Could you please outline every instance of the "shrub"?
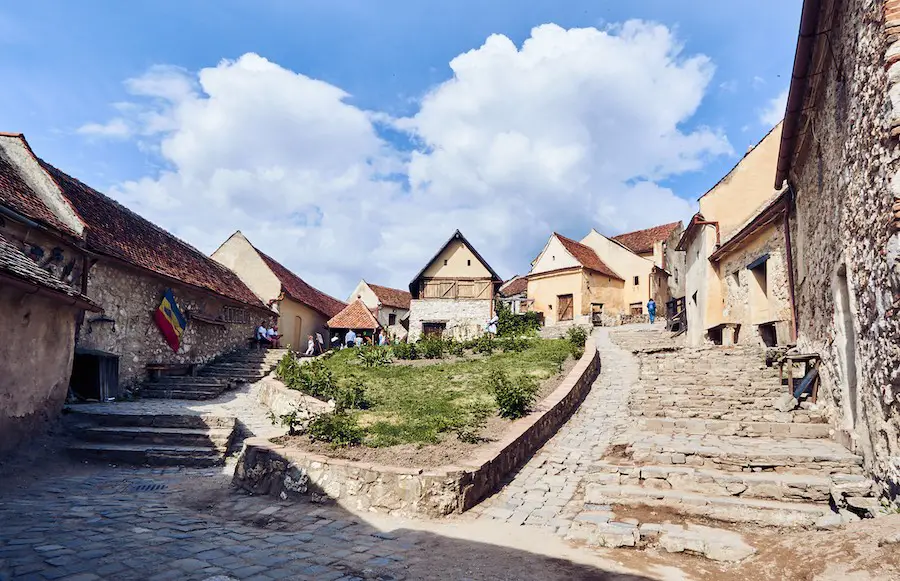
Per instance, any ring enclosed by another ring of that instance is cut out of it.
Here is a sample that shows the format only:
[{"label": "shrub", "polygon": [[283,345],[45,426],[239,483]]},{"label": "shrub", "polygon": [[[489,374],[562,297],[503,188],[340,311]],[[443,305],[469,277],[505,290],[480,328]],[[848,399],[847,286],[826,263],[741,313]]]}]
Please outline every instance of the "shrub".
[{"label": "shrub", "polygon": [[359,348],[357,352],[357,357],[362,364],[366,367],[380,367],[388,365],[392,362],[392,358],[390,350],[386,347],[381,346],[367,345]]},{"label": "shrub", "polygon": [[340,386],[335,397],[335,406],[337,410],[358,409],[367,409],[371,404],[366,392],[365,386],[361,379],[353,375],[347,383]]},{"label": "shrub", "polygon": [[276,367],[276,376],[283,382],[290,387],[292,382],[296,381],[296,378],[299,372],[300,363],[296,356],[291,352],[287,352],[279,361]]},{"label": "shrub", "polygon": [[535,400],[538,389],[538,384],[534,379],[524,375],[518,376],[512,381],[504,371],[496,369],[490,372],[488,379],[488,387],[494,395],[501,416],[510,419],[520,418],[527,414]]},{"label": "shrub", "polygon": [[526,350],[529,346],[529,342],[527,338],[512,336],[500,338],[497,343],[504,352],[521,352]]},{"label": "shrub", "polygon": [[536,333],[541,327],[540,315],[538,312],[528,312],[520,314],[513,314],[510,307],[498,301],[496,304],[496,311],[498,318],[498,336],[519,336]]},{"label": "shrub", "polygon": [[568,353],[564,352],[554,352],[550,357],[551,361],[556,365],[557,369],[557,373],[562,373],[564,364],[568,357]]},{"label": "shrub", "polygon": [[423,359],[443,359],[445,346],[443,339],[434,337],[429,337],[420,340],[416,344],[416,351]]},{"label": "shrub", "polygon": [[568,329],[566,339],[576,348],[580,347],[582,350],[585,345],[588,336],[587,331],[583,328],[578,326],[574,326]]},{"label": "shrub", "polygon": [[452,338],[445,341],[445,348],[448,353],[453,356],[460,357],[464,356],[466,347],[464,342],[458,341]]},{"label": "shrub", "polygon": [[274,412],[269,411],[269,418],[273,425],[280,425],[288,428],[288,435],[294,436],[302,432],[302,428],[307,422],[310,416],[309,411],[301,404],[296,404],[288,413],[275,416]]},{"label": "shrub", "polygon": [[310,360],[304,363],[299,362],[290,352],[284,356],[276,368],[276,375],[288,387],[302,392],[317,398],[328,400],[334,398],[336,394],[336,384],[331,370],[320,360]]},{"label": "shrub", "polygon": [[310,421],[307,428],[307,433],[312,441],[328,442],[334,447],[343,447],[359,445],[362,441],[365,434],[364,430],[359,426],[355,418],[344,410],[336,410],[319,414]]},{"label": "shrub", "polygon": [[396,358],[403,360],[412,360],[417,359],[418,353],[415,344],[409,343],[396,343],[391,346],[391,351]]},{"label": "shrub", "polygon": [[485,334],[474,341],[472,350],[476,353],[487,355],[492,354],[496,346],[493,337],[489,334]]}]

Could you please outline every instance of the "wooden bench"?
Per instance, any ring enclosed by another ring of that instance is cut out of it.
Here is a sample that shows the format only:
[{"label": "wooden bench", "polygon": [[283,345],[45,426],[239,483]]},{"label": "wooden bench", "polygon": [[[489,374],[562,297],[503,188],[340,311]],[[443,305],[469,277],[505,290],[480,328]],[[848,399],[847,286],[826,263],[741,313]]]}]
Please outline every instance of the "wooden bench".
[{"label": "wooden bench", "polygon": [[163,376],[191,376],[195,375],[197,364],[192,363],[182,364],[150,363],[145,366],[151,381]]},{"label": "wooden bench", "polygon": [[[805,354],[786,354],[781,360],[779,364],[779,371],[781,380],[785,381],[784,372],[785,365],[787,364],[788,374],[787,380],[788,392],[793,394],[795,387],[793,381],[793,375],[794,365],[800,363],[804,364],[804,371],[800,381],[808,375],[812,369],[817,369],[821,361],[820,355],[816,353],[807,353]],[[810,397],[811,402],[816,403],[820,380],[818,376],[814,380]]]}]

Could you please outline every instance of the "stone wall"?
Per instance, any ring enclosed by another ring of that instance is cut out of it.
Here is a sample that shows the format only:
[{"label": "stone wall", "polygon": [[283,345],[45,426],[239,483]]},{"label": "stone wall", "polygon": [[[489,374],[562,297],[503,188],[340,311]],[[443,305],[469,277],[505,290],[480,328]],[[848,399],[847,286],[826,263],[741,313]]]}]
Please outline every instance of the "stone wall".
[{"label": "stone wall", "polygon": [[548,440],[580,405],[600,371],[599,354],[592,338],[586,345],[584,355],[557,389],[536,406],[535,412],[512,423],[504,437],[481,448],[476,456],[458,466],[447,466],[428,470],[392,467],[325,457],[273,444],[262,438],[247,439],[235,471],[234,481],[237,486],[256,494],[267,494],[283,498],[308,494],[324,495],[351,509],[406,515],[440,516],[469,509],[501,485],[505,477],[519,468]]},{"label": "stone wall", "polygon": [[446,322],[445,336],[460,339],[474,338],[482,334],[485,326],[491,317],[492,311],[492,301],[488,300],[458,299],[414,299],[411,303],[409,323],[409,333],[408,340],[412,343],[421,337],[424,322]]},{"label": "stone wall", "polygon": [[100,262],[89,269],[88,295],[104,309],[102,321],[96,313],[87,315],[78,335],[78,346],[107,352],[119,355],[119,379],[122,386],[145,379],[147,363],[203,363],[221,354],[246,346],[260,320],[266,316],[266,311],[246,307],[247,323],[212,324],[189,319],[179,350],[175,354],[164,339],[153,318],[166,288],[172,288],[181,312],[196,311],[214,318],[222,315],[223,307],[236,305],[209,293],[174,284],[143,271],[107,262]]},{"label": "stone wall", "polygon": [[[783,221],[779,218],[775,225],[767,228],[758,236],[731,252],[719,262],[718,273],[722,282],[724,303],[723,317],[724,321],[741,325],[737,343],[751,345],[763,345],[757,326],[764,323],[791,322],[791,314]],[[759,308],[759,298],[754,302],[754,274],[746,266],[765,254],[769,255],[766,265],[767,287],[768,297],[764,309]],[[790,339],[789,334],[778,338],[778,344],[787,343]]]},{"label": "stone wall", "polygon": [[11,450],[29,435],[38,432],[59,414],[66,397],[73,362],[76,310],[69,306],[40,296],[27,294],[8,286],[0,286],[0,327],[4,334],[4,340],[0,341],[0,454]]},{"label": "stone wall", "polygon": [[900,102],[894,101],[899,88],[888,84],[900,78],[900,66],[890,54],[900,54],[896,33],[887,38],[881,2],[840,2],[827,43],[819,36],[819,51],[829,55],[821,66],[814,65],[814,70],[823,70],[810,125],[804,129],[789,179],[797,197],[792,226],[800,349],[823,354],[822,381],[819,398],[845,443],[864,456],[867,468],[892,496],[900,493],[900,315],[900,241],[891,225],[893,197],[900,191],[897,138],[891,136],[892,119],[900,119]]}]

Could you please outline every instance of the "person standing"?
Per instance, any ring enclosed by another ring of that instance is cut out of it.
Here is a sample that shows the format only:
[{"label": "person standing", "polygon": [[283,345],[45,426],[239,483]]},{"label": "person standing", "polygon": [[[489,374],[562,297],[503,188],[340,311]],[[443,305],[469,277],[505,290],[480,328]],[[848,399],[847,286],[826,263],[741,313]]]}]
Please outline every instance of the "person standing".
[{"label": "person standing", "polygon": [[313,356],[315,348],[314,343],[313,336],[309,334],[308,339],[308,344],[307,349],[305,353],[306,356]]},{"label": "person standing", "polygon": [[324,353],[325,351],[323,336],[320,332],[316,332],[316,336],[315,337],[317,350],[320,355]]},{"label": "person standing", "polygon": [[357,336],[355,332],[351,329],[346,333],[345,338],[345,345],[348,347],[356,347],[356,342]]},{"label": "person standing", "polygon": [[650,324],[654,324],[656,316],[656,311],[657,307],[655,301],[651,297],[647,304],[647,308],[649,317]]}]

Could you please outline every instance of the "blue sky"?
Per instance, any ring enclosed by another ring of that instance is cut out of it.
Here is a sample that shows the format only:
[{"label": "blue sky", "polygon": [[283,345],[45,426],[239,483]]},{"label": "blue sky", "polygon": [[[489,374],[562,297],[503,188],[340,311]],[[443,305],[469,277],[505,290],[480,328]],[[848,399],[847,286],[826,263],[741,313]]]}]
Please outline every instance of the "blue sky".
[{"label": "blue sky", "polygon": [[[452,78],[451,59],[482,46],[491,34],[502,34],[520,48],[536,26],[553,22],[563,29],[595,27],[603,30],[635,18],[661,24],[670,31],[684,56],[706,55],[714,72],[704,87],[698,108],[676,120],[678,129],[689,133],[705,126],[727,139],[732,151],[715,150],[699,156],[701,167],[663,172],[652,180],[656,186],[671,189],[676,196],[693,201],[734,165],[740,154],[769,131],[761,116],[788,86],[801,0],[719,0],[615,2],[611,1],[454,1],[450,2],[364,1],[317,2],[276,0],[114,2],[110,0],[54,1],[9,2],[0,7],[0,72],[7,83],[0,95],[0,131],[23,131],[37,154],[68,172],[134,206],[124,182],[158,178],[159,172],[185,162],[159,153],[152,139],[104,139],[78,131],[88,123],[104,123],[120,114],[113,104],[135,101],[124,81],[140,77],[157,64],[179,67],[189,75],[252,52],[285,69],[324,82],[349,94],[344,102],[360,110],[404,119],[418,115],[423,97]],[[520,253],[502,251],[504,266],[521,272],[523,257],[543,244],[546,235],[538,232]],[[162,224],[209,252],[211,243],[180,221]],[[394,147],[402,165],[411,140],[394,130],[378,136]],[[348,264],[340,276],[321,275],[330,289],[339,294],[355,273]],[[322,267],[282,256],[295,269],[319,272]],[[372,273],[397,283],[406,273],[387,275],[383,263]],[[310,244],[318,235],[310,231],[291,231],[296,238]],[[328,246],[326,235],[314,243],[320,247]],[[419,126],[415,133],[419,139],[427,133]],[[402,255],[397,260],[414,262],[415,258]],[[142,95],[144,104],[159,97]],[[587,224],[575,219],[573,230]],[[551,229],[566,230],[565,216],[562,224]]]}]

